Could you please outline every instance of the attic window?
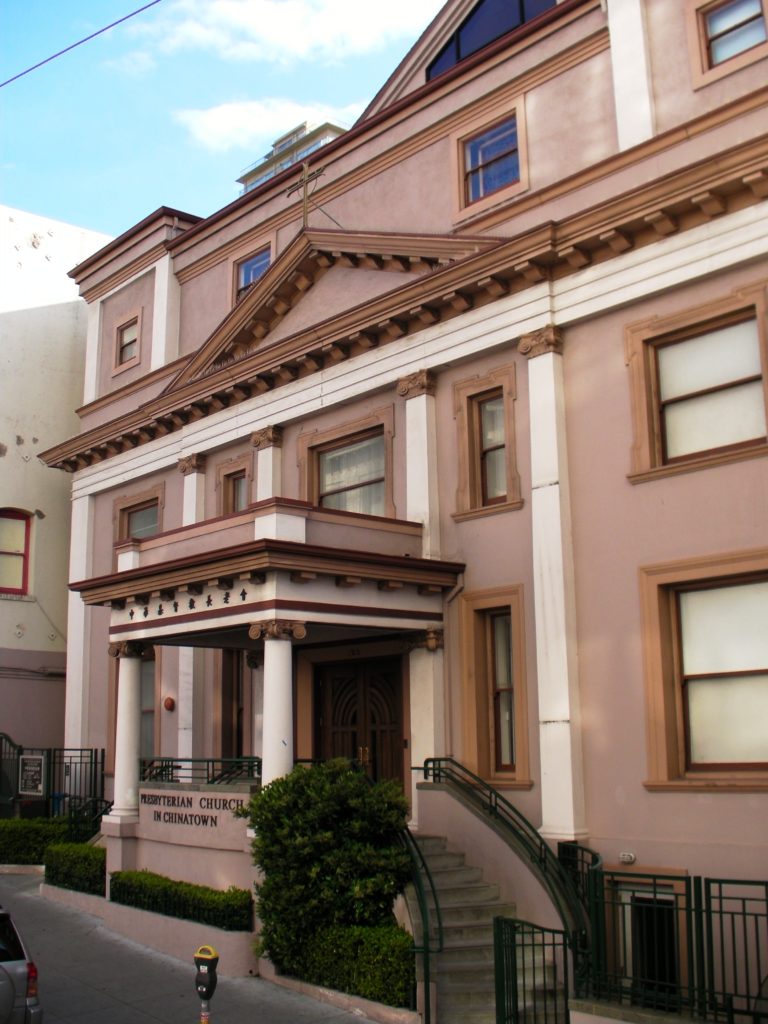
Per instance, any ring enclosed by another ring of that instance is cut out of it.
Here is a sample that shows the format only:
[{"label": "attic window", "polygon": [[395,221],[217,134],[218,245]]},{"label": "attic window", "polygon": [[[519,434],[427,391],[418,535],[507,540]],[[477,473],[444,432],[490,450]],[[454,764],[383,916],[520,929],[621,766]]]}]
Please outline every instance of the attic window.
[{"label": "attic window", "polygon": [[517,29],[546,11],[556,6],[556,0],[481,0],[465,20],[451,36],[427,69],[425,78],[429,81],[502,36]]},{"label": "attic window", "polygon": [[243,260],[237,264],[237,299],[241,297],[251,284],[263,276],[270,264],[270,249],[267,247]]}]

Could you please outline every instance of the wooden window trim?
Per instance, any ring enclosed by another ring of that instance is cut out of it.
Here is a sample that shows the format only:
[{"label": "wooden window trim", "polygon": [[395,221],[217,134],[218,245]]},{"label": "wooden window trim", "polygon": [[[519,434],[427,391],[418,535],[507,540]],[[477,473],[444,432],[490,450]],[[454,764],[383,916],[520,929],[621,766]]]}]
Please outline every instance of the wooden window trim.
[{"label": "wooden window trim", "polygon": [[31,551],[31,515],[18,509],[4,508],[0,510],[0,518],[24,522],[24,549],[21,555],[8,551],[7,555],[14,557],[22,557],[22,588],[0,587],[0,597],[23,597],[29,594],[30,561]]},{"label": "wooden window trim", "polygon": [[248,499],[246,507],[252,503],[253,495],[252,489],[253,483],[253,457],[247,454],[238,457],[234,457],[217,465],[216,470],[216,507],[218,516],[234,514],[238,511],[232,507],[232,497],[230,483],[232,478],[241,474],[245,476]]},{"label": "wooden window trim", "polygon": [[[523,585],[517,585],[470,592],[461,595],[460,614],[461,657],[460,676],[462,681],[463,761],[483,778],[502,787],[528,789],[533,785],[530,775],[530,754],[528,738],[528,724]],[[515,770],[498,770],[496,766],[495,727],[490,677],[487,668],[486,626],[488,613],[501,610],[509,611],[511,620],[515,726]]]},{"label": "wooden window trim", "polygon": [[762,283],[732,293],[719,300],[663,318],[656,317],[628,325],[625,331],[625,359],[629,371],[634,439],[631,451],[629,480],[634,483],[768,455],[768,442],[747,442],[706,452],[697,452],[667,462],[663,460],[662,442],[659,418],[654,347],[659,342],[682,341],[713,329],[749,319],[755,318],[761,358],[764,401],[768,416],[768,331],[766,309],[766,285]]},{"label": "wooden window trim", "polygon": [[648,790],[762,791],[768,789],[768,769],[731,766],[724,769],[688,769],[686,765],[685,726],[682,695],[678,680],[679,651],[675,619],[675,595],[679,590],[694,587],[696,583],[716,585],[737,584],[768,575],[768,547],[742,553],[730,553],[666,563],[640,568],[640,593],[642,610],[648,756],[648,778],[644,784]]},{"label": "wooden window trim", "polygon": [[[723,5],[727,0],[686,0],[685,16],[688,47],[692,81],[694,90],[708,85],[768,57],[768,40],[716,65],[710,66],[709,44],[705,19],[714,9]],[[768,0],[761,0],[763,16],[768,26]]]},{"label": "wooden window trim", "polygon": [[113,502],[113,529],[114,541],[116,545],[132,541],[127,532],[129,514],[156,503],[158,507],[158,533],[162,532],[163,526],[163,513],[165,501],[165,487],[163,483],[154,487],[132,495],[122,496]]},{"label": "wooden window trim", "polygon": [[[527,138],[523,95],[509,101],[503,117],[488,120],[486,112],[480,115],[449,136],[453,187],[453,222],[459,223],[491,208],[529,189],[529,180],[527,154]],[[465,145],[476,137],[513,117],[516,122],[519,175],[518,180],[500,188],[475,201],[467,201],[465,189],[466,170],[465,161]]]},{"label": "wooden window trim", "polygon": [[[516,463],[516,445],[514,415],[514,404],[516,397],[516,380],[514,363],[499,368],[484,376],[457,382],[454,386],[454,412],[458,433],[458,482],[454,518],[457,522],[519,509],[523,505],[519,472]],[[478,456],[478,400],[500,389],[503,395],[506,455],[506,477],[507,485],[506,500],[483,504],[481,472]]]},{"label": "wooden window trim", "polygon": [[[142,309],[138,310],[115,327],[112,376],[115,376],[139,364],[141,360],[142,338]],[[136,355],[124,362],[120,362],[121,340],[122,332],[134,323],[136,324]]]},{"label": "wooden window trim", "polygon": [[320,431],[305,432],[297,438],[297,452],[299,471],[299,492],[303,500],[310,502],[313,506],[318,507],[319,485],[317,456],[320,450],[346,443],[353,443],[373,431],[380,430],[384,438],[385,473],[384,492],[385,518],[396,518],[393,485],[393,471],[394,407],[390,405],[375,410],[368,416]]}]

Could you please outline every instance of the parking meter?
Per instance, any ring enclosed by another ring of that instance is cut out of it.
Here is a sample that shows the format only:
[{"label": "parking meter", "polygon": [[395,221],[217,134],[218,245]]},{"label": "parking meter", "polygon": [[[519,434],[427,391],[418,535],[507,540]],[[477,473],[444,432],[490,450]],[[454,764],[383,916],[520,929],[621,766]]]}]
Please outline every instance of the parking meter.
[{"label": "parking meter", "polygon": [[197,969],[196,978],[196,990],[201,1001],[201,1013],[200,1020],[201,1024],[207,1024],[209,1018],[208,1003],[215,991],[217,983],[216,969],[220,958],[215,948],[209,945],[202,945],[194,955],[194,961]]}]

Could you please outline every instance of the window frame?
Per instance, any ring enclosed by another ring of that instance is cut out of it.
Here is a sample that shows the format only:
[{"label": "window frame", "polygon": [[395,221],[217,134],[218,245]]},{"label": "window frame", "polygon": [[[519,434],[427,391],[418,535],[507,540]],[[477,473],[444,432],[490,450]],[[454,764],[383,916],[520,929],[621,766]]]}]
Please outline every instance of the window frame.
[{"label": "window frame", "polygon": [[[164,484],[160,484],[155,487],[133,495],[120,497],[113,502],[114,544],[137,543],[154,538],[163,531],[164,491]],[[134,512],[138,511],[156,504],[158,511],[158,524],[157,531],[149,537],[143,538],[135,538],[128,533],[129,516]]]},{"label": "window frame", "polygon": [[[694,89],[698,89],[768,57],[768,39],[716,64],[711,64],[710,51],[710,41],[707,30],[706,19],[716,9],[727,5],[732,0],[686,0],[686,8],[685,12],[689,54],[689,61]],[[768,34],[768,0],[760,0],[763,20]]]},{"label": "window frame", "polygon": [[[252,502],[253,464],[252,456],[245,455],[238,457],[234,457],[217,465],[216,469],[217,515],[223,515],[237,514],[245,511]],[[245,479],[246,494],[247,500],[245,506],[241,509],[236,508],[233,501],[234,495],[232,487],[235,478]]]},{"label": "window frame", "polygon": [[[234,264],[234,284],[235,302],[239,301],[248,290],[252,284],[261,279],[268,270],[272,262],[272,253],[273,249],[272,245],[268,243],[251,252],[247,255],[236,260]],[[263,271],[255,278],[245,284],[241,283],[241,274],[243,269],[247,264],[256,260],[266,255],[266,264]]]},{"label": "window frame", "polygon": [[744,791],[768,790],[768,767],[734,763],[723,766],[690,766],[687,761],[686,717],[681,684],[681,662],[679,633],[677,626],[677,596],[680,592],[765,581],[768,577],[768,548],[753,551],[689,559],[642,567],[639,574],[642,615],[648,756],[648,778],[643,785],[650,790],[709,790],[736,789]]},{"label": "window frame", "polygon": [[[461,594],[460,614],[463,744],[467,764],[482,777],[502,787],[531,789],[527,689],[523,584],[516,584]],[[512,643],[511,653],[513,689],[515,765],[502,765],[499,755],[499,742],[494,702],[495,690],[493,674],[490,669],[491,619],[500,613],[509,614]]]},{"label": "window frame", "polygon": [[8,508],[1,508],[0,513],[0,518],[24,522],[24,547],[21,553],[14,551],[0,551],[0,555],[4,557],[20,558],[22,563],[22,582],[20,588],[0,586],[0,597],[22,597],[29,594],[30,563],[31,557],[31,514],[18,509]]},{"label": "window frame", "polygon": [[[139,310],[116,325],[114,339],[113,376],[123,372],[139,364],[141,360],[142,312]],[[122,362],[120,358],[123,347],[122,338],[124,331],[136,325],[135,354]]]},{"label": "window frame", "polygon": [[384,446],[384,510],[381,516],[371,516],[375,518],[396,518],[393,488],[393,462],[394,408],[390,405],[373,411],[369,416],[324,430],[307,432],[298,436],[297,443],[300,493],[304,499],[326,513],[369,516],[367,513],[357,513],[320,506],[319,456],[321,452],[353,444],[377,432],[382,434]]},{"label": "window frame", "polygon": [[[523,506],[520,477],[516,462],[516,445],[514,411],[516,396],[516,376],[514,363],[498,368],[481,377],[475,377],[454,383],[454,416],[457,424],[458,438],[458,481],[454,519],[458,521],[519,509]],[[482,468],[480,453],[480,404],[495,393],[500,393],[504,401],[506,495],[503,500],[484,501]]]},{"label": "window frame", "polygon": [[735,292],[715,302],[663,318],[656,317],[629,325],[625,330],[625,359],[629,373],[634,438],[631,451],[630,482],[637,482],[761,456],[768,454],[768,440],[751,440],[686,454],[667,459],[664,454],[663,424],[660,412],[659,384],[656,363],[656,349],[660,346],[695,338],[711,331],[755,319],[762,372],[762,393],[768,421],[768,331],[766,321],[765,286],[762,284]]},{"label": "window frame", "polygon": [[[489,120],[486,113],[474,115],[450,135],[452,174],[454,183],[453,206],[453,221],[460,222],[472,218],[528,189],[527,140],[525,121],[524,96],[520,95],[506,103],[504,116]],[[505,123],[514,119],[517,137],[518,178],[474,200],[468,198],[466,185],[468,173],[466,157],[467,145]]]}]

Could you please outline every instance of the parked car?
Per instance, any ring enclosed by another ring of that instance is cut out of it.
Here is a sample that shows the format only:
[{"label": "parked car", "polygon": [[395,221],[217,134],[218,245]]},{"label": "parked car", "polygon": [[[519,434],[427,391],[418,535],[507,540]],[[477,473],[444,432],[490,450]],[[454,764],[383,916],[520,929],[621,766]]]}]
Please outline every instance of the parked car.
[{"label": "parked car", "polygon": [[0,906],[0,1024],[43,1024],[43,1010],[38,1001],[38,974],[36,966],[29,956],[8,912]]}]

